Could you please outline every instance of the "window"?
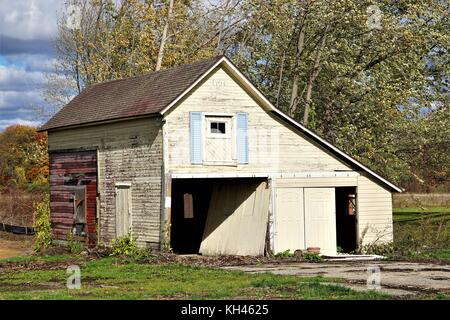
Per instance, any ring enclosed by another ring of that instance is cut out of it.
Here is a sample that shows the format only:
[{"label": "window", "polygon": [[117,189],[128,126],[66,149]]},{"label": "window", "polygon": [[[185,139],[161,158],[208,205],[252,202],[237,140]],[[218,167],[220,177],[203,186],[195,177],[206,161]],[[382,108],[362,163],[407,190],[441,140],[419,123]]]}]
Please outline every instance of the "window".
[{"label": "window", "polygon": [[226,134],[226,123],[224,122],[210,122],[210,132],[214,134]]}]

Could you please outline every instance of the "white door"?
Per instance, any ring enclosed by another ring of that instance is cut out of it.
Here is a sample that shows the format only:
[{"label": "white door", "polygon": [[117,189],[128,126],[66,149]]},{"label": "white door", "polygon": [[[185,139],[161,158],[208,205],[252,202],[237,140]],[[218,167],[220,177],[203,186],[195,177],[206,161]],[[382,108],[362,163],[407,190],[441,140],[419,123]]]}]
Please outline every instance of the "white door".
[{"label": "white door", "polygon": [[298,249],[304,249],[305,240],[304,237],[304,222],[303,199],[303,188],[276,188],[276,239],[274,249],[276,253],[285,251],[289,249],[292,252]]},{"label": "white door", "polygon": [[117,185],[116,188],[116,236],[119,237],[127,235],[131,232],[131,195],[130,186],[126,185]]},{"label": "white door", "polygon": [[336,233],[335,200],[335,188],[304,188],[305,220],[305,241],[306,247],[320,247],[321,253],[328,255],[336,255]]}]

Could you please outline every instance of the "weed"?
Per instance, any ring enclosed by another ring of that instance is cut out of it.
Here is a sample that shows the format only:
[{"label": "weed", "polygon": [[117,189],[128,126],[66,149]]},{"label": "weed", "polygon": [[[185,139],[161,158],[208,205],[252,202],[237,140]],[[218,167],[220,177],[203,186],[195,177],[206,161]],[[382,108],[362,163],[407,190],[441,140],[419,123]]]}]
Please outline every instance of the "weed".
[{"label": "weed", "polygon": [[319,254],[310,252],[304,252],[303,255],[303,259],[308,262],[316,263],[324,261],[323,260],[323,259]]},{"label": "weed", "polygon": [[289,249],[286,250],[281,252],[276,253],[275,256],[277,258],[286,258],[293,257],[294,255],[294,253],[291,253]]}]

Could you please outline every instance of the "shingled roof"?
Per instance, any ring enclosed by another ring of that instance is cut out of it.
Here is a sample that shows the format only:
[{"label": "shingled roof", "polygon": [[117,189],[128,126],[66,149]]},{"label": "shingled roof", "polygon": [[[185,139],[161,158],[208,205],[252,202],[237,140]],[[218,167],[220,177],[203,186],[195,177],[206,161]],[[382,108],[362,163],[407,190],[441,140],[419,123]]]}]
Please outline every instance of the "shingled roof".
[{"label": "shingled roof", "polygon": [[41,131],[89,123],[146,115],[157,114],[183,93],[220,60],[223,56],[218,56],[210,59],[169,69],[134,77],[110,81],[93,85],[84,90],[64,107],[46,123],[40,129]]}]

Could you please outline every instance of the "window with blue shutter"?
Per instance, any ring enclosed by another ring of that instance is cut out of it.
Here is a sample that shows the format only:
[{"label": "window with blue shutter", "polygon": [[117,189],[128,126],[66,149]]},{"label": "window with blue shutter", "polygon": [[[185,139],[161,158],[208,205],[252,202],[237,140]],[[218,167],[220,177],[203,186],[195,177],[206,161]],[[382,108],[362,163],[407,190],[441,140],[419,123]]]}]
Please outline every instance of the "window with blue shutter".
[{"label": "window with blue shutter", "polygon": [[190,155],[192,164],[202,164],[203,157],[202,156],[202,112],[190,112]]},{"label": "window with blue shutter", "polygon": [[248,164],[248,113],[237,113],[237,119],[236,140],[237,160],[239,164]]}]

